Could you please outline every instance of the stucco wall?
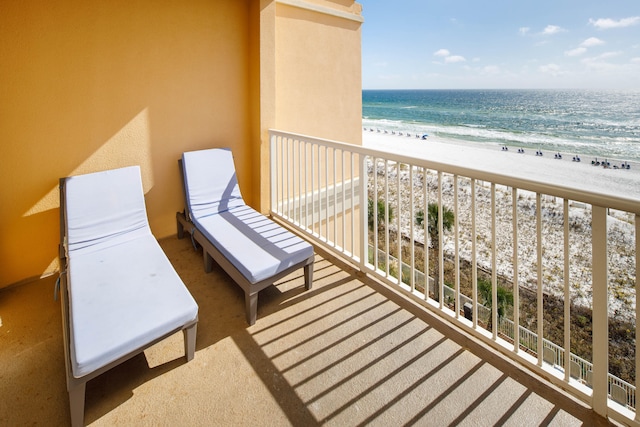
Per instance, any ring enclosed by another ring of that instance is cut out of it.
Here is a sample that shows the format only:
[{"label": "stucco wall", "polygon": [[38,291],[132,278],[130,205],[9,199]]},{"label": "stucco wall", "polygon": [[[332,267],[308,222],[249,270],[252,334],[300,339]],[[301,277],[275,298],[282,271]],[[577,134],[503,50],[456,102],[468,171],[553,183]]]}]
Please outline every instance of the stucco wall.
[{"label": "stucco wall", "polygon": [[261,74],[260,106],[262,151],[261,156],[260,179],[255,185],[260,187],[260,206],[264,212],[269,206],[269,183],[268,178],[269,160],[268,129],[272,128],[360,145],[362,141],[361,120],[362,108],[361,93],[361,28],[362,24],[361,5],[351,0],[261,0],[261,47],[260,58]]},{"label": "stucco wall", "polygon": [[[170,2],[153,0],[92,2],[67,0],[53,1],[8,1],[0,3],[0,204],[0,288],[56,270],[59,235],[59,197],[57,187],[59,177],[136,164],[142,165],[148,214],[153,232],[159,238],[175,233],[175,212],[183,208],[177,160],[183,151],[216,146],[232,146],[239,163],[240,184],[251,182],[251,167],[244,165],[251,160],[249,89],[247,82],[249,62],[249,2],[232,0]],[[246,197],[253,200],[256,196],[250,190]]]},{"label": "stucco wall", "polygon": [[[361,143],[361,22],[278,3],[276,15],[276,125],[278,129],[356,144]],[[336,2],[326,1],[322,2],[315,0],[316,4],[350,12],[354,8],[359,15],[359,6],[348,1]],[[345,8],[347,3],[353,4],[350,9]]]},{"label": "stucco wall", "polygon": [[[159,238],[175,234],[175,212],[184,208],[177,160],[183,151],[222,146],[233,148],[240,185],[246,201],[265,212],[268,208],[268,128],[276,128],[359,144],[361,133],[360,5],[351,0],[189,0],[177,2],[149,0],[95,2],[75,0],[7,0],[0,3],[0,288],[58,271],[59,208],[58,179],[62,177],[137,164],[142,168],[148,215],[153,233]],[[341,14],[357,19],[341,19]]]}]

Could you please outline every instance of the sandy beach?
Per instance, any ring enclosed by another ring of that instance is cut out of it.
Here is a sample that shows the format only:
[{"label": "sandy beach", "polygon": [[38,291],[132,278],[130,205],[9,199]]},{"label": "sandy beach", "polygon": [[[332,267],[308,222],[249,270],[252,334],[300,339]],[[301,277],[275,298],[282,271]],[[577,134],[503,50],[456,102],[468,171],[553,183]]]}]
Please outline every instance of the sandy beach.
[{"label": "sandy beach", "polygon": [[[640,205],[640,164],[630,163],[631,169],[605,168],[591,165],[592,158],[582,156],[581,162],[572,161],[574,153],[562,153],[562,159],[555,159],[555,152],[544,152],[542,156],[536,156],[534,149],[519,153],[515,147],[505,151],[500,145],[488,146],[428,136],[427,141],[412,136],[387,134],[365,130],[363,134],[363,145],[368,148],[405,154],[434,161],[450,163],[474,169],[488,170],[501,174],[553,183],[599,193],[637,199]],[[609,287],[610,314],[633,319],[635,307],[635,240],[632,214],[612,212],[609,223]],[[572,208],[570,212],[571,236],[570,273],[571,295],[574,303],[591,307],[591,214],[589,209]],[[543,283],[545,292],[561,297],[563,293],[563,268],[562,201],[544,198],[543,205],[545,214],[543,227],[544,253],[543,261],[544,275]],[[537,270],[535,204],[535,194],[525,194],[519,202],[519,242],[518,249],[520,285],[534,289]],[[511,194],[497,194],[497,272],[506,277],[513,277],[511,210]],[[459,192],[460,257],[471,259],[470,190],[461,184]],[[486,269],[492,268],[490,244],[480,242],[477,247],[478,263]],[[490,214],[480,209],[475,220],[479,235],[490,235]],[[489,205],[489,192],[478,191],[477,196],[479,204]],[[454,240],[450,235],[445,239],[444,250],[452,254],[454,250]],[[411,219],[401,218],[402,233],[408,234]],[[416,192],[414,203],[422,204],[421,192]],[[452,193],[451,184],[444,184],[445,193]],[[390,193],[390,203],[397,202],[397,195]],[[415,239],[423,241],[423,233],[418,231]],[[402,194],[403,200],[408,200],[408,195]],[[378,164],[378,176],[382,172]],[[401,179],[408,182],[408,176]]]},{"label": "sandy beach", "polygon": [[598,193],[615,195],[637,199],[640,204],[640,163],[629,162],[631,169],[613,169],[614,165],[618,166],[626,160],[609,160],[612,167],[606,168],[590,165],[594,157],[582,156],[580,162],[571,161],[576,153],[562,153],[562,159],[554,158],[556,152],[544,151],[542,156],[535,156],[536,148],[526,149],[524,153],[518,153],[516,148],[512,147],[507,151],[503,151],[499,143],[491,146],[470,143],[463,141],[439,138],[431,135],[425,140],[412,136],[386,134],[368,130],[363,132],[363,145],[370,148],[388,151],[405,153],[412,156],[431,160],[457,164],[465,167],[491,171],[497,173],[528,179],[533,179],[548,183],[559,183],[566,186]]}]

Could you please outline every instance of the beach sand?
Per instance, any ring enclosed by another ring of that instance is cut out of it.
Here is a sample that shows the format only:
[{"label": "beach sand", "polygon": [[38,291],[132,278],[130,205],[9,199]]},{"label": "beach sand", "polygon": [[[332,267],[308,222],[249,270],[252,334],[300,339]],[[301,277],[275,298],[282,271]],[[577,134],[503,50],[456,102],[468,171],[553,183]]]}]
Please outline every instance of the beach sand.
[{"label": "beach sand", "polygon": [[[426,140],[411,137],[364,131],[363,146],[382,151],[397,153],[460,166],[580,189],[606,195],[618,195],[640,201],[640,165],[632,162],[629,170],[606,168],[591,165],[592,158],[582,156],[581,162],[572,161],[573,154],[563,153],[561,160],[554,158],[554,152],[545,152],[542,157],[535,155],[535,150],[528,150],[523,154],[517,152],[517,147],[504,152],[500,145],[490,146],[430,137]],[[632,214],[611,211],[608,224],[609,266],[609,314],[633,320],[635,315],[635,236]],[[579,305],[591,307],[592,290],[591,269],[591,210],[578,207],[570,210],[571,225],[570,280],[572,302]],[[563,208],[561,199],[544,198],[543,240],[544,252],[543,260],[544,292],[562,298],[563,292]],[[532,289],[536,287],[537,269],[535,203],[535,194],[523,192],[523,198],[519,202],[518,234],[519,284]],[[497,251],[496,271],[504,277],[513,277],[511,210],[511,195],[504,191],[496,197],[497,227],[496,233]],[[471,260],[471,220],[470,215],[471,203],[468,185],[461,185],[459,192],[460,257]],[[486,209],[479,209],[475,218],[478,235],[490,236],[491,218]],[[492,266],[490,245],[478,244],[476,251],[479,265],[488,270]],[[479,188],[476,195],[479,206],[486,206],[490,203],[488,191]],[[455,248],[451,233],[445,233],[444,251],[453,255]],[[401,222],[402,233],[409,236],[411,219],[402,217]],[[414,202],[418,210],[422,205],[422,191],[416,191]],[[397,195],[389,193],[389,204],[397,204]],[[422,230],[416,230],[416,240],[424,241]],[[444,192],[451,193],[451,186],[445,183]],[[408,200],[408,194],[402,194],[403,200]],[[380,186],[381,171],[378,164]],[[402,180],[409,183],[408,176]]]},{"label": "beach sand", "polygon": [[[382,133],[366,130],[363,134],[363,146],[374,149],[404,154],[434,161],[450,163],[469,168],[487,171],[520,178],[540,181],[597,193],[635,199],[640,203],[640,164],[629,162],[631,169],[613,169],[614,161],[610,160],[611,168],[590,165],[594,157],[581,156],[581,162],[571,161],[575,153],[562,153],[562,160],[554,159],[556,152],[544,151],[543,156],[535,156],[536,148],[526,149],[524,154],[518,153],[514,146],[504,152],[499,144],[492,145],[478,144],[430,136],[425,140],[417,138],[413,135],[409,137]],[[614,164],[619,166],[623,161],[617,160]]]}]

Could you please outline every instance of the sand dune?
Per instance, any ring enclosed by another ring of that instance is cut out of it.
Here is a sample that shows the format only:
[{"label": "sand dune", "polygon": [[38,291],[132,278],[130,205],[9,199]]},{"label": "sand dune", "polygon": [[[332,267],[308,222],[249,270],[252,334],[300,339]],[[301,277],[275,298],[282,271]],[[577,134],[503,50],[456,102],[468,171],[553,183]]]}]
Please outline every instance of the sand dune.
[{"label": "sand dune", "polygon": [[[535,155],[535,150],[521,154],[513,150],[503,151],[500,146],[484,147],[462,142],[433,139],[421,140],[404,136],[389,135],[364,131],[362,144],[369,148],[400,153],[434,161],[450,163],[474,169],[490,170],[501,174],[563,185],[603,194],[615,194],[637,199],[640,205],[640,165],[632,164],[630,170],[610,169],[592,166],[590,158],[583,157],[581,162],[573,162],[571,154],[564,154],[562,160],[553,158],[555,153],[546,153],[541,157]],[[635,317],[635,240],[632,214],[614,211],[609,218],[609,247],[610,283],[609,302],[611,314],[631,318]],[[570,277],[571,297],[575,304],[591,306],[591,210],[575,202],[570,209]],[[559,296],[563,295],[564,246],[563,227],[563,201],[552,197],[543,197],[543,284],[545,292]],[[536,195],[522,190],[518,195],[518,244],[519,284],[534,289],[537,285],[536,220]],[[498,187],[496,198],[496,211],[497,273],[513,278],[513,265],[512,194],[503,187]],[[490,193],[488,188],[478,187],[476,225],[479,238],[477,246],[478,263],[489,270],[492,266],[490,240],[491,236]],[[459,201],[460,257],[471,259],[470,180],[461,180],[459,184]],[[453,204],[453,178],[443,181],[445,204]],[[418,207],[423,204],[422,180],[414,178],[414,202]],[[407,171],[402,171],[403,201],[409,200],[409,176]],[[454,240],[450,232],[445,241],[445,252],[454,253]],[[403,233],[409,233],[411,219],[406,215],[400,220]],[[428,175],[429,188],[436,189],[437,177]],[[396,203],[398,195],[391,191],[389,198],[391,203]],[[377,167],[379,181],[385,166],[380,163]],[[417,240],[423,240],[423,230],[415,230]],[[395,169],[390,171],[390,179],[395,179]]]}]

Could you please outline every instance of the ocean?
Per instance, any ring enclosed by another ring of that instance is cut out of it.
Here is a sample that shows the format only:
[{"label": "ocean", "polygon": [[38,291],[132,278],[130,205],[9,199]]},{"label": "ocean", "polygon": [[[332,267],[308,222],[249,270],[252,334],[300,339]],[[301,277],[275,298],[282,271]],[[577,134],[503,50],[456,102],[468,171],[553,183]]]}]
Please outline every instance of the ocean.
[{"label": "ocean", "polygon": [[363,90],[363,127],[368,130],[433,135],[444,138],[484,144],[574,154],[585,156],[640,162],[640,91],[530,90]]}]

